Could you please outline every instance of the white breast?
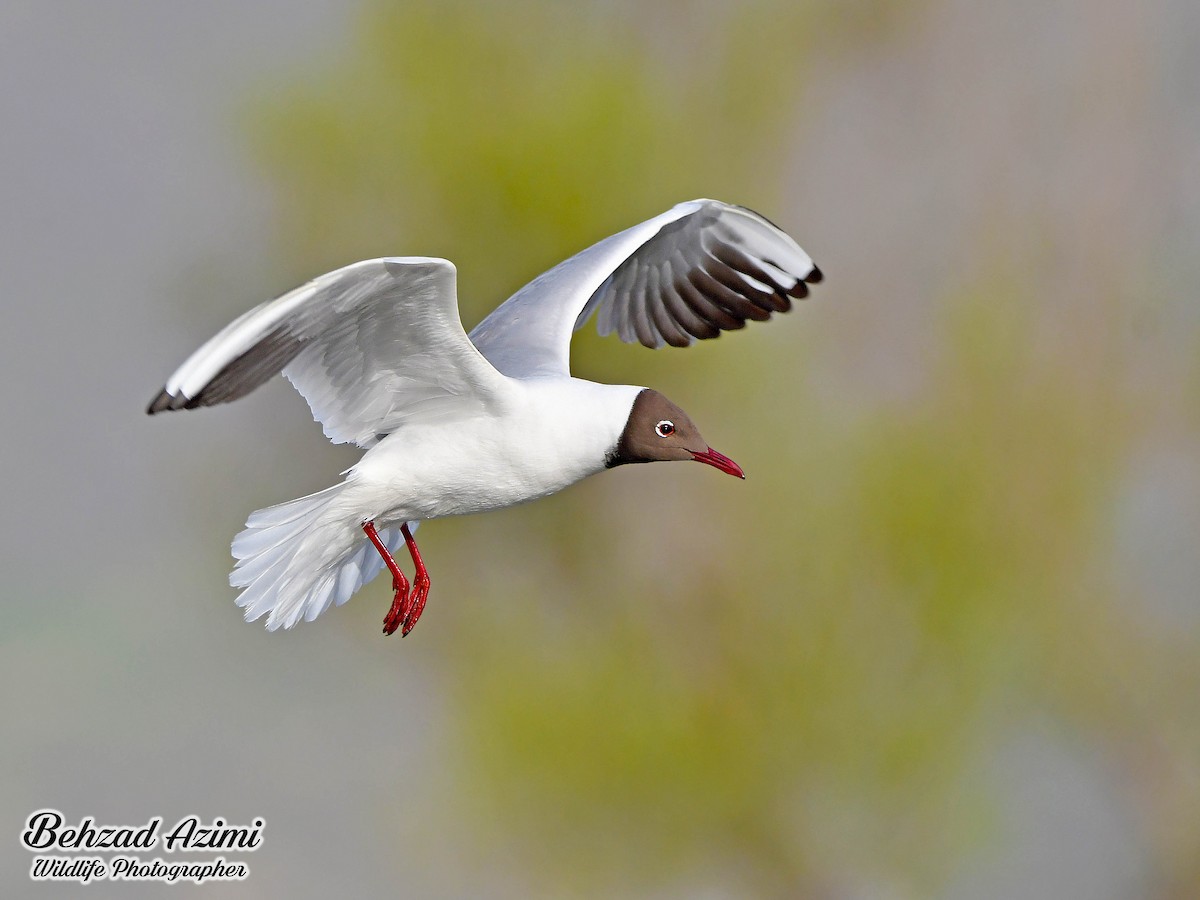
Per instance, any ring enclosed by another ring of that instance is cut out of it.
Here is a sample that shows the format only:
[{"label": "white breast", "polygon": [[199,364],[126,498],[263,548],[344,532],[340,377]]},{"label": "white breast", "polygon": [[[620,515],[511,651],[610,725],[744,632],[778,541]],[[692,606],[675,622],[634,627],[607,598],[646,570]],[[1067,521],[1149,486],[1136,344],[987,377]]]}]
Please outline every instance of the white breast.
[{"label": "white breast", "polygon": [[532,500],[556,492],[604,468],[606,454],[616,445],[640,387],[603,385],[577,379],[552,378],[521,381],[513,402],[501,417],[477,416],[456,421],[432,422],[403,427],[370,450],[348,475],[348,488],[364,517],[383,523],[425,519],[486,511]]}]

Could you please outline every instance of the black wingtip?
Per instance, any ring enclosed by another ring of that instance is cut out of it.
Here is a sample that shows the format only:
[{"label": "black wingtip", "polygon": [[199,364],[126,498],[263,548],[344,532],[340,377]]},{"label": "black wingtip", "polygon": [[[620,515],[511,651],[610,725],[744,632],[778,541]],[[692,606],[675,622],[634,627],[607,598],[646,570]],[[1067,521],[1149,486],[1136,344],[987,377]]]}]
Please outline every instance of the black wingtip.
[{"label": "black wingtip", "polygon": [[810,273],[804,277],[803,281],[812,284],[817,284],[823,281],[824,276],[821,270],[814,264]]},{"label": "black wingtip", "polygon": [[160,412],[170,410],[179,409],[184,401],[183,398],[178,398],[171,396],[164,388],[147,407],[147,415],[153,415]]},{"label": "black wingtip", "polygon": [[786,295],[790,296],[797,299],[803,299],[807,297],[809,293],[808,287],[805,280],[798,280],[794,286],[786,291]]}]

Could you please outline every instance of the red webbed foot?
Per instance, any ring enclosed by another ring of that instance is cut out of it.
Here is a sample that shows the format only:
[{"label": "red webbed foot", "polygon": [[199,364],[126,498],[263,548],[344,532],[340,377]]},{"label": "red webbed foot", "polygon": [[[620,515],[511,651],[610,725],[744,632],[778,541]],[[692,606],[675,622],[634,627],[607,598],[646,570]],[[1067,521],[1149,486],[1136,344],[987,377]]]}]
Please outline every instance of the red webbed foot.
[{"label": "red webbed foot", "polygon": [[422,569],[415,575],[410,596],[411,602],[411,608],[403,623],[402,637],[407,636],[415,626],[423,611],[427,600],[431,583],[428,574]]},{"label": "red webbed foot", "polygon": [[383,623],[383,634],[390,635],[400,628],[403,637],[410,633],[421,616],[428,597],[431,582],[408,524],[404,524],[401,529],[416,569],[411,591],[409,583],[385,545],[379,537],[373,522],[367,522],[362,525],[364,531],[382,557],[393,578],[394,599]]},{"label": "red webbed foot", "polygon": [[407,523],[404,523],[401,530],[414,563],[415,571],[412,590],[410,596],[411,601],[410,608],[403,623],[402,637],[407,636],[415,626],[424,609],[431,585],[430,579],[421,557],[415,541]]},{"label": "red webbed foot", "polygon": [[395,594],[392,604],[383,622],[383,631],[384,635],[390,635],[403,625],[408,617],[412,607],[411,596],[407,584],[400,585],[394,579],[393,586]]},{"label": "red webbed foot", "polygon": [[384,620],[382,632],[386,635],[391,635],[404,624],[412,609],[412,598],[408,581],[379,537],[373,522],[365,522],[362,527],[369,539],[376,548],[393,577],[394,600]]}]

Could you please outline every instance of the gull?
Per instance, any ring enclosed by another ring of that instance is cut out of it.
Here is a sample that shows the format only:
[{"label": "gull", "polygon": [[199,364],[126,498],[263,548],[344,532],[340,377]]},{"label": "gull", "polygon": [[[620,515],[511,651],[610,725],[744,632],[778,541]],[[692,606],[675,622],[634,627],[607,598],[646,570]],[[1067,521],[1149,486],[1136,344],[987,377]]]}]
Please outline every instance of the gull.
[{"label": "gull", "polygon": [[[699,198],[595,243],[526,284],[467,334],[459,318],[454,264],[436,257],[392,257],[362,261],[340,268],[246,312],[197,349],[168,379],[147,413],[212,406],[241,398],[280,372],[297,388],[332,443],[354,443],[366,451],[340,483],[311,495],[256,511],[231,544],[236,564],[229,578],[249,622],[265,616],[268,630],[313,620],[332,605],[340,605],[387,566],[395,598],[384,620],[384,634],[409,633],[423,614],[431,583],[412,533],[421,521],[496,509],[545,497],[600,471],[626,464],[676,460],[697,461],[744,479],[740,466],[708,445],[686,413],[660,393],[647,387],[596,383],[570,376],[569,348],[572,335],[594,315],[600,332],[649,347],[683,347],[787,310],[823,277],[808,255],[779,227],[747,208]],[[415,569],[411,584],[393,557],[404,542]]]}]

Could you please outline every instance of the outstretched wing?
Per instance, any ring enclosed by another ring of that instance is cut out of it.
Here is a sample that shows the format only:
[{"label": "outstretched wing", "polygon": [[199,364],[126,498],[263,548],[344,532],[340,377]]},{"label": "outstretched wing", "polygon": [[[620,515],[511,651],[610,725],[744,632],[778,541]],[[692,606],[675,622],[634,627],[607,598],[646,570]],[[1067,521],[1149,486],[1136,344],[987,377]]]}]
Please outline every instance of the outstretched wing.
[{"label": "outstretched wing", "polygon": [[413,416],[455,416],[491,410],[505,395],[510,383],[476,349],[463,331],[457,308],[455,267],[444,259],[409,257],[367,260],[337,270],[247,312],[203,345],[168,379],[162,391],[149,406],[148,413],[212,405],[241,398],[281,371],[306,399],[331,441],[369,447]]},{"label": "outstretched wing", "polygon": [[791,298],[807,296],[807,284],[821,281],[821,273],[794,240],[767,219],[745,208],[703,199],[682,203],[660,215],[595,244],[532,280],[471,331],[470,339],[495,367],[512,378],[569,374],[569,344],[572,335],[596,312],[601,334],[616,332],[624,342],[639,342],[648,347],[687,346],[697,339],[716,338],[722,331],[742,328],[748,319],[761,320],[791,308]]}]

